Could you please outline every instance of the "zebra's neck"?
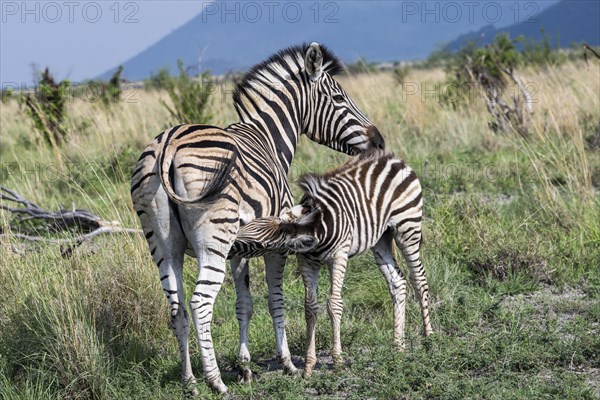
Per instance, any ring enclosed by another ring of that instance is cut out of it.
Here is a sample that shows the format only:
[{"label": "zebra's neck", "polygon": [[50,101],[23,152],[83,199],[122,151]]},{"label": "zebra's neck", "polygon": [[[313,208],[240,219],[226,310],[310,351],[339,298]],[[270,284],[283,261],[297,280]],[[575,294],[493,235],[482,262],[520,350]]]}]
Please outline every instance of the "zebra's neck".
[{"label": "zebra's neck", "polygon": [[308,84],[302,70],[303,61],[302,55],[298,53],[297,57],[290,56],[263,64],[252,70],[238,86],[234,98],[234,104],[242,125],[254,131],[261,141],[269,146],[287,174],[293,158],[299,137],[303,130],[304,122],[303,118],[306,112],[306,100]]}]

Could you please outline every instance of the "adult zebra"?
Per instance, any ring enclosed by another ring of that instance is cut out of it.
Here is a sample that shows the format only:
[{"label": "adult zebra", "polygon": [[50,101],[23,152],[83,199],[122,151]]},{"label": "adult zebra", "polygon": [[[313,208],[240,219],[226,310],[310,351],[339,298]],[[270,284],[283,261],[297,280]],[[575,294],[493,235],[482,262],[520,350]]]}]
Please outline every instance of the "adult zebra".
[{"label": "adult zebra", "polygon": [[[134,207],[140,219],[153,259],[158,266],[161,283],[170,305],[171,326],[178,341],[182,365],[182,383],[195,384],[188,349],[189,322],[184,302],[182,270],[184,252],[198,259],[199,274],[190,304],[200,347],[205,379],[214,390],[226,393],[215,358],[211,330],[213,304],[223,282],[227,256],[240,226],[257,217],[278,215],[283,207],[291,207],[293,200],[287,177],[299,137],[304,132],[311,140],[351,155],[373,148],[384,148],[384,140],[378,131],[356,106],[332,76],[342,68],[339,60],[323,46],[313,43],[283,50],[251,69],[237,86],[232,98],[240,121],[223,129],[204,125],[181,125],[164,131],[144,150],[133,172],[131,190]],[[276,352],[286,372],[295,373],[285,336],[282,279],[285,257],[278,254],[265,255],[267,283],[269,290],[269,310],[273,320],[276,342]],[[240,338],[239,358],[244,380],[250,380],[248,341],[248,324],[252,312],[247,259],[234,258],[231,263],[237,294],[236,314],[239,322]]]}]

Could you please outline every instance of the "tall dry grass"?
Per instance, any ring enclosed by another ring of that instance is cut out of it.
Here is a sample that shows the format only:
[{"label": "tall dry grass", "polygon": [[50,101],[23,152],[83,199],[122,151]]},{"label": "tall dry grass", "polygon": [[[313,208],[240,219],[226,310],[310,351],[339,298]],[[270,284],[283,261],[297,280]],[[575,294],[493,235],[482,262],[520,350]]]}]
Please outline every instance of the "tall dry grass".
[{"label": "tall dry grass", "polygon": [[[584,149],[589,121],[597,122],[600,108],[600,68],[597,64],[586,67],[582,62],[570,62],[560,67],[543,69],[527,68],[519,73],[532,92],[534,101],[531,128],[534,138],[531,144],[521,141],[514,135],[496,135],[487,128],[489,117],[482,101],[476,95],[465,109],[457,111],[442,107],[438,102],[446,75],[441,69],[411,71],[403,86],[396,83],[391,73],[383,73],[338,78],[342,84],[384,135],[389,148],[408,158],[425,158],[433,152],[452,152],[458,148],[473,147],[491,151],[508,146],[519,151],[525,149],[539,168],[549,164],[565,172],[570,190],[580,187],[590,190],[591,184],[589,165]],[[57,152],[43,146],[37,134],[16,102],[1,105],[0,117],[3,135],[2,162],[26,162],[55,163],[59,166],[74,161],[90,161],[102,156],[116,155],[128,145],[138,151],[157,133],[176,122],[170,120],[168,113],[158,100],[167,98],[164,92],[138,90],[127,94],[127,100],[107,109],[99,104],[75,100],[68,103],[70,141]],[[211,109],[215,125],[224,126],[237,120],[230,98],[234,86],[229,82],[215,86]],[[301,146],[297,157],[300,162],[311,159]],[[546,147],[543,155],[533,151],[540,143]],[[36,188],[25,186],[26,193],[35,196]],[[318,151],[316,156],[323,156],[324,151]]]}]

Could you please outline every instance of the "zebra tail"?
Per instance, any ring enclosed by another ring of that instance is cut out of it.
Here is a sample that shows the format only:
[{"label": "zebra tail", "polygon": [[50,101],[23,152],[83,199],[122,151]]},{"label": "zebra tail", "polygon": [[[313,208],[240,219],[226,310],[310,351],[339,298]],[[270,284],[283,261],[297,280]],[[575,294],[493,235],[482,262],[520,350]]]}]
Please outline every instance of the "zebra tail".
[{"label": "zebra tail", "polygon": [[212,177],[204,187],[199,196],[192,198],[184,197],[177,194],[174,189],[172,184],[173,176],[173,162],[176,152],[172,146],[167,146],[167,140],[161,150],[158,165],[158,173],[162,186],[170,200],[177,204],[186,204],[207,205],[218,199],[224,191],[232,178],[232,171],[235,165],[238,155],[234,146],[228,146],[229,152],[227,158],[228,162],[220,162],[213,166]]}]

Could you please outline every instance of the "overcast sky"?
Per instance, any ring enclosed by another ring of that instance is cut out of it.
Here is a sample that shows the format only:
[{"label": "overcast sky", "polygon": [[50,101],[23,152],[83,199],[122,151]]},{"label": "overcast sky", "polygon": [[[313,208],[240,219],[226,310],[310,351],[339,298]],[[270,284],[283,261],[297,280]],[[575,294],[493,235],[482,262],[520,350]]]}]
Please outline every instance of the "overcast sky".
[{"label": "overcast sky", "polygon": [[124,61],[155,42],[199,13],[207,2],[195,0],[183,1],[148,0],[142,1],[78,1],[68,0],[23,2],[0,0],[1,12],[0,37],[0,79],[3,88],[12,83],[30,83],[32,79],[32,62],[40,67],[49,66],[57,79],[67,78],[76,81],[95,76]]}]

